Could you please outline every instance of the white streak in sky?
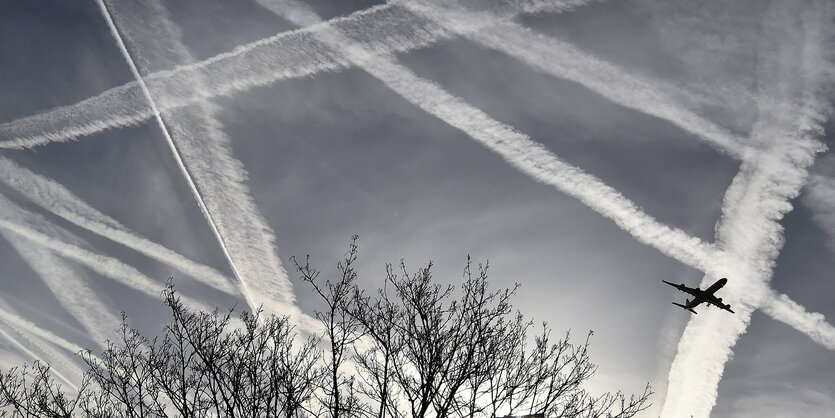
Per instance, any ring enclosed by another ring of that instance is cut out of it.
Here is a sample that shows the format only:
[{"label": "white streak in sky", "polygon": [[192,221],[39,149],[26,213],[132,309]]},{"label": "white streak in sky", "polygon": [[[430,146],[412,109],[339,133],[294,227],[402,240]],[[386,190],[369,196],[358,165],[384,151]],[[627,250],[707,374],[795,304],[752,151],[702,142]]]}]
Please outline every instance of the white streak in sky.
[{"label": "white streak in sky", "polygon": [[[165,284],[151,279],[136,269],[114,258],[102,255],[52,236],[47,231],[58,228],[42,217],[24,210],[4,197],[0,195],[0,210],[4,215],[0,220],[0,228],[19,236],[50,250],[56,254],[74,261],[107,278],[112,279],[126,286],[140,291],[158,300]],[[206,304],[185,296],[181,296],[185,304],[191,307],[210,312],[214,309]],[[67,230],[63,234],[70,234]]]},{"label": "white streak in sky", "polygon": [[[94,341],[103,347],[105,341],[112,338],[121,320],[114,312],[113,308],[104,303],[105,299],[92,288],[90,278],[66,260],[54,254],[49,250],[11,232],[1,231],[2,235],[15,249],[28,264],[42,279],[64,309],[77,319]],[[62,239],[69,242],[70,236],[66,235]],[[57,234],[61,231],[53,229],[52,234]]]},{"label": "white streak in sky", "polygon": [[[305,325],[314,322],[296,306],[292,286],[277,254],[274,234],[253,201],[246,185],[246,172],[242,163],[232,155],[231,140],[216,117],[221,107],[206,101],[192,106],[166,112],[164,117],[156,115],[171,130],[165,134],[183,171],[192,185],[204,213],[243,289],[243,294],[250,308],[255,310],[262,306],[266,314],[289,315]],[[151,64],[145,57],[154,47],[158,53],[152,56],[163,58],[162,66],[192,62],[194,58],[182,42],[179,30],[168,16],[168,12],[159,1],[152,0],[123,11],[114,7],[114,16],[136,56],[147,66]],[[188,80],[195,90],[209,90],[210,83],[203,76]],[[163,51],[156,39],[161,35],[169,41]],[[141,72],[148,72],[148,68],[143,68]],[[152,27],[155,33],[147,32]],[[131,18],[122,19],[123,14]],[[149,21],[157,23],[148,26]]]},{"label": "white streak in sky", "polygon": [[[778,221],[792,208],[790,200],[797,197],[805,181],[816,154],[826,148],[814,138],[822,132],[821,124],[830,113],[827,94],[831,81],[823,76],[828,64],[823,47],[832,41],[832,3],[811,1],[817,7],[796,3],[771,3],[761,38],[764,44],[758,60],[761,65],[758,84],[762,86],[759,99],[760,117],[752,132],[752,138],[767,147],[766,151],[745,162],[726,194],[722,217],[717,228],[717,245],[726,252],[723,262],[731,279],[726,287],[725,298],[737,307],[736,316],[714,311],[689,320],[678,346],[678,352],[670,370],[667,394],[661,416],[708,416],[717,399],[717,387],[736,341],[746,330],[753,310],[762,306],[777,319],[794,325],[810,334],[828,335],[832,328],[820,318],[797,311],[799,307],[784,299],[768,300],[774,293],[768,288],[776,258],[783,244],[782,228]],[[703,284],[714,278],[707,276]]]},{"label": "white streak in sky", "polygon": [[[578,83],[616,104],[642,112],[671,122],[685,131],[705,140],[716,148],[738,159],[751,152],[742,139],[712,122],[681,106],[673,97],[676,89],[660,81],[649,81],[580,50],[567,42],[540,34],[507,19],[498,19],[494,16],[480,14],[478,19],[473,19],[472,11],[451,5],[439,6],[442,1],[416,1],[405,3],[410,9],[438,23],[444,27],[482,46],[499,51],[516,58],[534,68],[551,75]],[[483,28],[474,30],[474,21]]]},{"label": "white streak in sky", "polygon": [[10,311],[0,308],[0,322],[8,326],[13,329],[22,329],[31,334],[58,346],[72,353],[78,353],[84,350],[82,347],[67,340],[50,331],[46,330]]},{"label": "white streak in sky", "polygon": [[822,314],[813,312],[808,312],[805,308],[789,298],[786,294],[775,294],[769,296],[761,307],[762,311],[774,319],[784,323],[802,332],[808,336],[814,341],[831,350],[835,351],[835,327],[826,322],[825,318]]},{"label": "white streak in sky", "polygon": [[172,250],[138,235],[117,221],[89,205],[61,184],[25,168],[0,155],[0,181],[15,189],[36,204],[78,226],[100,235],[150,257],[175,267],[194,278],[221,291],[238,296],[239,290],[226,276],[214,269],[191,260]]},{"label": "white streak in sky", "polygon": [[103,0],[96,0],[111,32],[122,54],[139,84],[159,126],[169,146],[176,161],[213,233],[216,237],[223,252],[235,275],[242,287],[244,296],[249,304],[253,306],[253,295],[248,287],[247,281],[243,278],[230,253],[227,245],[215,222],[213,213],[207,208],[202,195],[194,181],[189,170],[182,159],[178,146],[174,142],[164,122],[153,98],[120,35]]},{"label": "white streak in sky", "polygon": [[[33,359],[38,360],[45,364],[50,364],[50,362],[43,361],[40,355],[37,354],[28,347],[19,341],[19,340],[8,333],[0,326],[0,334],[17,347],[19,350]],[[62,373],[53,366],[50,369],[50,373],[55,375],[69,385],[74,391],[78,391],[78,386]],[[39,345],[32,341],[23,333],[18,330],[10,327],[17,332],[19,337],[22,338],[31,344],[37,346]],[[65,363],[61,365],[68,367]],[[79,370],[77,366],[75,370]]]},{"label": "white streak in sky", "polygon": [[[338,32],[324,30],[316,33],[322,42],[335,49],[354,65],[366,71],[411,103],[467,134],[478,142],[502,156],[509,163],[535,180],[550,185],[567,194],[578,199],[593,210],[610,219],[641,242],[652,246],[683,263],[703,271],[712,271],[715,254],[714,247],[686,234],[682,231],[662,224],[642,211],[632,202],[618,192],[595,177],[562,161],[554,154],[522,133],[493,119],[483,112],[449,93],[432,81],[421,78],[408,68],[399,64],[395,57],[368,50],[362,45],[354,43]],[[309,13],[298,12],[296,16],[309,16],[298,20],[302,24],[313,24],[317,18]],[[278,12],[286,10],[288,4],[297,3],[283,0],[271,8]],[[264,0],[265,6],[271,2]]]},{"label": "white streak in sky", "polygon": [[[342,34],[358,45],[373,53],[385,55],[426,47],[456,35],[426,18],[410,11],[401,5],[405,1],[393,1],[303,28],[286,32],[245,45],[203,61],[145,75],[144,80],[153,96],[161,99],[157,105],[162,113],[215,97],[224,96],[282,80],[308,77],[323,72],[345,70],[353,65],[323,45],[317,38],[317,32],[334,31]],[[135,81],[111,89],[76,104],[60,107],[32,116],[0,124],[0,148],[29,148],[53,142],[61,142],[119,127],[138,125],[155,116],[144,97],[145,93],[139,83]],[[558,2],[536,0],[495,2],[476,0],[476,4],[486,4],[491,14],[510,17],[520,13],[560,12],[587,2],[583,0]],[[288,19],[296,20],[304,14],[293,16],[286,12]],[[204,79],[206,83],[193,83],[194,79]]]}]

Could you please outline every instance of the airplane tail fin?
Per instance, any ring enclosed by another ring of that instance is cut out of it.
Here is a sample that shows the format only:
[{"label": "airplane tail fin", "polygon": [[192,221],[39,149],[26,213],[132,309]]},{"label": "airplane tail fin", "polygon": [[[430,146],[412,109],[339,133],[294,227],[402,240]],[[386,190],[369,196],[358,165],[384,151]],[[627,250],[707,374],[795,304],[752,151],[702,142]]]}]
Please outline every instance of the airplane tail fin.
[{"label": "airplane tail fin", "polygon": [[[680,307],[693,313],[693,314],[697,314],[697,312],[691,308],[689,308],[685,305],[680,304],[675,302],[672,302],[672,304]],[[689,304],[689,299],[688,302]]]}]

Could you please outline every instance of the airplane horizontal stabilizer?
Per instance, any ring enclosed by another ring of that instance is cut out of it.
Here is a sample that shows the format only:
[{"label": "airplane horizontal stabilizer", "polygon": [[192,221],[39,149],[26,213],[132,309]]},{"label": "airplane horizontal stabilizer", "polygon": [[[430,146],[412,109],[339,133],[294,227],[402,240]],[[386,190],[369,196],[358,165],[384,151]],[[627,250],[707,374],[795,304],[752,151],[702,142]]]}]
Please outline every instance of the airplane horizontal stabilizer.
[{"label": "airplane horizontal stabilizer", "polygon": [[674,302],[672,302],[672,304],[680,307],[693,313],[693,314],[697,314],[697,312],[691,308],[688,308],[687,306]]}]

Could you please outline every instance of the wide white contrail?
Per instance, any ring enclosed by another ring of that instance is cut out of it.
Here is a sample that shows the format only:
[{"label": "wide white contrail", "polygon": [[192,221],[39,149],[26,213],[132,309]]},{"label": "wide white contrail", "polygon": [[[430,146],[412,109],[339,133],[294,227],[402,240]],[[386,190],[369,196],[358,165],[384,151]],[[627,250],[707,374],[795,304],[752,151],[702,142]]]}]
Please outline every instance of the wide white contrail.
[{"label": "wide white contrail", "polygon": [[[252,310],[262,307],[267,314],[290,315],[304,323],[311,322],[294,303],[295,299],[289,279],[276,252],[274,234],[254,203],[245,184],[246,174],[243,164],[232,155],[230,138],[224,132],[216,116],[220,109],[217,105],[205,101],[195,105],[166,112],[165,116],[157,115],[160,121],[165,120],[166,137],[183,171],[193,188],[211,228],[220,242],[242,288],[244,297]],[[136,56],[143,62],[141,71],[137,66],[137,72],[147,73],[151,64],[145,57],[150,55],[163,62],[153,64],[165,67],[191,62],[195,59],[182,42],[180,32],[160,2],[150,1],[122,13],[114,6],[114,16]],[[208,89],[209,85],[203,76],[189,80],[196,90]],[[156,41],[161,33],[147,33],[149,28],[162,33],[169,43],[162,47]]]},{"label": "wide white contrail", "polygon": [[[782,9],[786,4],[773,4],[766,27],[780,32],[761,37],[770,49],[779,51],[777,55],[760,57],[763,69],[759,77],[764,90],[760,102],[760,117],[751,136],[766,146],[766,151],[743,163],[741,170],[726,194],[722,218],[717,229],[717,243],[725,252],[724,263],[736,279],[727,286],[726,297],[737,303],[737,314],[730,316],[712,312],[688,323],[678,347],[678,352],[670,371],[667,395],[661,416],[707,416],[716,402],[718,384],[736,341],[746,330],[752,311],[761,306],[775,318],[794,325],[810,334],[829,335],[831,327],[818,316],[799,314],[798,307],[784,298],[775,297],[768,287],[776,257],[783,244],[782,229],[778,221],[792,208],[789,201],[797,196],[806,179],[815,154],[826,148],[814,138],[821,132],[821,124],[830,113],[825,88],[831,80],[822,79],[820,69],[828,65],[822,49],[831,39],[832,5],[815,3],[819,7],[810,7],[800,11]],[[783,20],[799,16],[800,22]]]},{"label": "wide white contrail", "polygon": [[[64,309],[77,319],[94,341],[103,347],[105,340],[112,339],[121,320],[114,312],[113,308],[104,303],[104,299],[91,285],[91,280],[62,257],[57,256],[47,249],[8,231],[1,231],[2,235],[15,249],[28,264],[42,279]],[[62,239],[69,242],[73,237],[66,234]],[[52,234],[57,236],[61,232],[53,228]],[[3,216],[10,216],[7,212]]]},{"label": "wide white contrail", "polygon": [[[616,224],[639,240],[686,264],[703,271],[712,271],[715,248],[681,231],[662,224],[639,209],[635,204],[595,177],[561,160],[554,154],[522,133],[493,119],[483,112],[449,93],[433,82],[419,77],[413,71],[398,63],[395,57],[368,51],[363,45],[352,42],[340,33],[332,30],[324,30],[317,33],[319,39],[327,45],[338,50],[340,54],[354,65],[363,69],[410,102],[463,132],[500,155],[511,164],[535,180],[548,184],[569,195],[577,198],[592,209],[616,222]],[[313,13],[301,11],[294,13],[299,24],[313,24],[317,18]],[[284,0],[278,3],[262,0],[265,5],[277,5],[273,9],[280,13],[295,2]]]},{"label": "wide white contrail", "polygon": [[751,151],[741,138],[681,105],[674,97],[678,89],[659,81],[648,81],[613,64],[597,58],[564,41],[538,33],[515,22],[488,15],[479,15],[478,22],[484,28],[473,31],[472,11],[438,0],[405,2],[411,10],[424,16],[482,46],[499,51],[514,57],[538,70],[554,76],[575,82],[597,93],[611,102],[669,121],[686,131],[708,142],[716,148],[738,159],[742,158]]},{"label": "wide white contrail", "polygon": [[80,227],[100,235],[150,257],[173,266],[182,272],[214,288],[233,295],[238,295],[239,291],[230,278],[210,267],[191,260],[172,250],[138,235],[114,219],[92,207],[59,183],[23,167],[7,158],[0,156],[0,181],[13,188],[38,205]]}]

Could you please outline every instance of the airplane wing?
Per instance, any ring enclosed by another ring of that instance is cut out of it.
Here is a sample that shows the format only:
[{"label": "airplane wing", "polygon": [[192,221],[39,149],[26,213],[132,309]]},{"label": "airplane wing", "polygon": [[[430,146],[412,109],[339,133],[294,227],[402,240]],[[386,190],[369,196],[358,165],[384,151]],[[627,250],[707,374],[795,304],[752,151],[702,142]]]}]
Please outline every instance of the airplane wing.
[{"label": "airplane wing", "polygon": [[661,281],[671,286],[676,288],[681,291],[692,295],[696,297],[703,297],[705,292],[697,288],[692,288],[688,287],[683,284],[676,284],[663,280]]},{"label": "airplane wing", "polygon": [[730,312],[735,313],[731,308],[730,304],[723,304],[721,298],[712,297],[708,297],[705,301],[709,304]]}]

